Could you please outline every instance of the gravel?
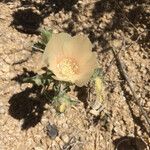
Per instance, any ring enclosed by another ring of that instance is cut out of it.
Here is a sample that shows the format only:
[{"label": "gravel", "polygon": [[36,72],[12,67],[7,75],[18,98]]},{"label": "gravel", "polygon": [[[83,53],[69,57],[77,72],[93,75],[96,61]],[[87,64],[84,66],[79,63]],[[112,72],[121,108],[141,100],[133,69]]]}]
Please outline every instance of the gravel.
[{"label": "gravel", "polygon": [[[149,149],[150,142],[149,135],[147,131],[145,120],[141,114],[138,107],[134,102],[130,91],[128,87],[121,77],[116,63],[114,62],[107,73],[104,77],[106,89],[106,98],[104,102],[104,110],[96,117],[90,113],[89,107],[95,100],[94,94],[90,95],[91,99],[88,100],[87,108],[85,104],[88,98],[80,98],[81,102],[77,106],[68,108],[65,113],[59,115],[52,105],[46,103],[43,99],[36,96],[30,84],[20,85],[21,74],[24,74],[26,69],[28,72],[36,70],[35,67],[38,64],[42,54],[37,52],[31,56],[31,44],[39,40],[39,35],[35,32],[28,34],[31,29],[21,24],[21,30],[19,25],[10,25],[14,20],[13,14],[19,10],[34,9],[33,13],[37,13],[42,16],[41,22],[36,22],[40,27],[47,26],[53,29],[54,33],[63,32],[67,32],[72,35],[79,34],[87,34],[93,44],[93,51],[96,51],[100,66],[104,72],[114,57],[110,49],[113,45],[117,51],[125,40],[125,49],[120,51],[120,57],[124,62],[125,68],[131,80],[135,90],[141,101],[142,106],[148,114],[150,105],[149,100],[149,66],[150,62],[149,57],[149,32],[144,30],[150,26],[148,11],[150,9],[147,0],[143,1],[128,2],[120,1],[121,11],[118,7],[118,5],[109,1],[102,1],[86,0],[74,1],[70,7],[65,0],[61,6],[59,0],[53,1],[51,5],[46,4],[44,8],[44,1],[36,1],[32,4],[22,5],[21,1],[7,2],[4,1],[0,2],[1,13],[0,16],[0,101],[0,150],[20,150],[24,149],[29,150],[58,150],[63,149],[82,150],[114,150],[114,140],[126,137],[137,137],[146,143],[147,149]],[[56,125],[59,133],[55,134],[55,138],[51,140],[44,129],[49,122]],[[80,95],[86,95],[83,90],[79,90]],[[136,17],[140,15],[140,19],[133,19],[132,16]],[[17,63],[23,60],[27,60],[22,63]],[[143,34],[139,34],[142,30]],[[38,6],[41,2],[41,7]],[[139,35],[139,40],[136,41]],[[125,20],[127,16],[129,19]],[[129,47],[130,43],[133,45]]]}]

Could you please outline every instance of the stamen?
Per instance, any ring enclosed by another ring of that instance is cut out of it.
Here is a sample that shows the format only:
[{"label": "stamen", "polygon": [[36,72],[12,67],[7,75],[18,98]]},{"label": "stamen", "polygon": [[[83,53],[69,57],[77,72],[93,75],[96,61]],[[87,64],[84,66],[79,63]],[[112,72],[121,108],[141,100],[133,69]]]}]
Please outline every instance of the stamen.
[{"label": "stamen", "polygon": [[58,69],[60,74],[65,78],[68,79],[72,78],[73,76],[77,74],[79,69],[78,65],[75,61],[70,58],[64,58],[62,61],[61,60],[57,66]]}]

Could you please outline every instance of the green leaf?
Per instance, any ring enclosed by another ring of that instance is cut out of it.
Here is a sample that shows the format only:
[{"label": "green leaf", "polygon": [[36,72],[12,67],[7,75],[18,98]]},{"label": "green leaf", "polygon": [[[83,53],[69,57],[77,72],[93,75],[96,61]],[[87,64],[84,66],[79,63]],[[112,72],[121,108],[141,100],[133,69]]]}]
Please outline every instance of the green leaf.
[{"label": "green leaf", "polygon": [[102,68],[96,68],[94,71],[94,72],[91,78],[92,81],[96,79],[95,78],[99,76],[100,77],[102,77],[103,73],[103,72]]},{"label": "green leaf", "polygon": [[72,105],[74,105],[78,102],[77,101],[68,96],[66,93],[59,93],[59,95],[55,96],[53,100],[54,100],[53,103],[57,111],[61,113],[65,112],[65,111],[67,108],[68,107]]},{"label": "green leaf", "polygon": [[38,85],[38,86],[42,85],[42,82],[39,75],[37,75],[33,77],[28,77],[23,79],[23,82],[26,83],[30,83]]},{"label": "green leaf", "polygon": [[36,85],[40,86],[43,85],[42,80],[38,77],[36,78],[34,78],[33,81],[34,81]]},{"label": "green leaf", "polygon": [[41,29],[41,38],[42,38],[41,42],[46,45],[50,39],[52,35],[52,30],[45,29]]},{"label": "green leaf", "polygon": [[35,43],[34,44],[32,48],[33,52],[36,51],[44,52],[44,50],[46,46],[52,35],[52,30],[49,30],[45,28],[41,29],[40,28],[41,36],[41,40]]},{"label": "green leaf", "polygon": [[33,77],[27,77],[23,79],[23,82],[26,83],[30,83],[35,84],[39,86],[49,85],[53,80],[52,76],[53,74],[51,71],[47,70],[46,73],[41,74],[43,75],[37,75]]},{"label": "green leaf", "polygon": [[45,44],[44,44],[39,41],[33,45],[32,50],[34,51],[38,51],[43,53],[45,48]]}]

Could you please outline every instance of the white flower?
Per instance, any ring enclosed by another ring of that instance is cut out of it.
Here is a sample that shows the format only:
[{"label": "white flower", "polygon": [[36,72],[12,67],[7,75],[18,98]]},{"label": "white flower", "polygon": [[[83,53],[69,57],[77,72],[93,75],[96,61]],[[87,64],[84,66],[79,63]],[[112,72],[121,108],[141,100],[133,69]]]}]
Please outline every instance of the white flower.
[{"label": "white flower", "polygon": [[45,49],[43,56],[43,61],[48,67],[55,75],[57,80],[66,81],[74,83],[78,86],[82,86],[86,84],[89,80],[93,73],[95,68],[97,68],[97,61],[95,53],[92,52],[92,45],[88,37],[81,35],[77,35],[73,37],[66,33],[61,33],[57,34],[53,34]]}]

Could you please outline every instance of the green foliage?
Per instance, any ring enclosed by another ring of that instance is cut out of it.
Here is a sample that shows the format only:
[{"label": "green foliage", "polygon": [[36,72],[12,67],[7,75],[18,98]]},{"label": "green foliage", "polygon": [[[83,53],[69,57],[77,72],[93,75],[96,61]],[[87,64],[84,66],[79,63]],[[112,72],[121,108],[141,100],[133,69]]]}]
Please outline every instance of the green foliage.
[{"label": "green foliage", "polygon": [[96,98],[98,101],[98,102],[102,104],[103,100],[104,102],[105,96],[105,89],[104,85],[103,72],[101,68],[97,68],[96,70],[95,68],[93,75],[91,79],[91,83],[94,88],[96,94]]},{"label": "green foliage", "polygon": [[45,44],[43,44],[39,41],[33,45],[32,50],[35,51],[39,51],[43,53],[45,48]]},{"label": "green foliage", "polygon": [[[26,83],[30,83],[34,84],[38,86],[42,86],[44,90],[44,91],[40,93],[42,93],[44,97],[50,101],[52,100],[54,105],[54,106],[58,112],[63,113],[66,109],[68,106],[76,104],[77,102],[76,100],[68,96],[67,93],[70,89],[69,85],[71,84],[60,81],[58,81],[53,78],[54,74],[51,71],[47,70],[46,72],[40,75],[37,75],[33,77],[27,77],[23,79],[23,82]],[[47,91],[49,90],[45,90],[45,87],[49,86],[52,82],[53,83],[52,90],[54,91],[54,95],[53,96]]]},{"label": "green foliage", "polygon": [[41,34],[41,40],[34,44],[33,49],[35,51],[39,51],[44,52],[44,50],[46,46],[46,45],[51,38],[52,36],[52,30],[49,30],[45,28],[44,28],[40,30]]},{"label": "green foliage", "polygon": [[56,96],[55,96],[53,100],[54,100],[53,103],[57,111],[61,113],[65,112],[65,111],[68,106],[74,105],[78,102],[76,100],[70,97],[65,93],[61,93],[61,92]]},{"label": "green foliage", "polygon": [[41,43],[45,44],[46,45],[52,36],[52,30],[50,30],[43,28],[45,29],[41,29]]},{"label": "green foliage", "polygon": [[52,77],[53,73],[52,72],[48,70],[49,71],[45,71],[47,72],[41,75],[37,75],[33,77],[27,77],[23,79],[23,82],[26,83],[30,83],[34,84],[38,86],[43,86],[50,85],[51,82],[52,84],[53,78]]},{"label": "green foliage", "polygon": [[[50,101],[53,100],[53,103],[57,111],[61,113],[65,111],[68,106],[73,105],[77,103],[77,100],[74,99],[67,95],[68,91],[70,91],[70,87],[72,84],[72,83],[61,81],[55,80],[55,78],[53,78],[54,74],[49,70],[46,70],[46,72],[40,75],[37,75],[33,77],[27,77],[23,79],[23,82],[26,83],[31,83],[38,86],[42,86],[43,88],[41,93],[44,97]],[[33,48],[34,50],[44,52],[47,42],[48,43],[52,36],[52,30],[44,29],[39,30],[41,31],[41,40],[34,44]],[[96,69],[95,69],[94,73],[91,79],[93,85],[94,82],[96,93],[101,93],[96,95],[99,99],[103,99],[101,95],[103,91],[102,83],[100,79],[102,76],[102,69],[98,68]],[[49,88],[50,84],[53,92],[54,91],[53,97],[49,92]]]},{"label": "green foliage", "polygon": [[94,72],[91,78],[91,81],[94,81],[96,77],[102,77],[103,73],[103,70],[100,68],[96,68],[94,71]]}]

